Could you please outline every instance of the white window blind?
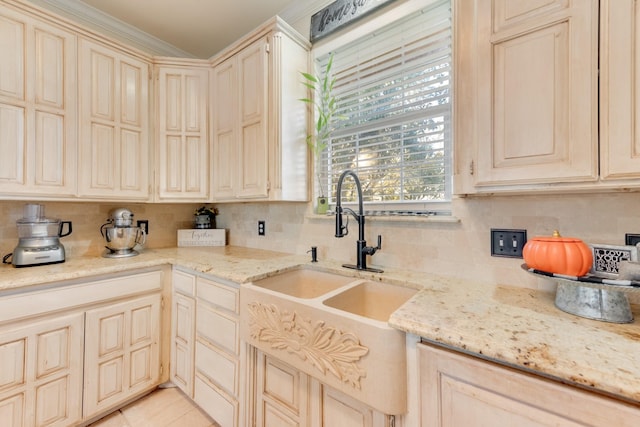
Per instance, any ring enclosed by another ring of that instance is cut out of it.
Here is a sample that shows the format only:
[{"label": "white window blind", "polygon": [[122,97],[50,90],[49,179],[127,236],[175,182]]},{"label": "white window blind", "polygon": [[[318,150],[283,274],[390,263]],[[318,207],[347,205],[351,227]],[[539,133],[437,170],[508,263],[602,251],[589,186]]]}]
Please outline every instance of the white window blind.
[{"label": "white window blind", "polygon": [[[364,202],[384,205],[384,209],[398,209],[397,204],[431,202],[449,202],[451,198],[451,77],[452,52],[450,0],[438,2],[333,51],[332,75],[337,79],[333,90],[337,100],[339,118],[332,123],[331,139],[321,162],[321,177],[329,190],[330,202],[335,203],[336,188],[339,175],[346,169],[353,169],[361,179]],[[351,180],[346,180],[342,187],[342,201],[356,200],[355,188]],[[323,70],[331,54],[317,58],[318,69]]]}]

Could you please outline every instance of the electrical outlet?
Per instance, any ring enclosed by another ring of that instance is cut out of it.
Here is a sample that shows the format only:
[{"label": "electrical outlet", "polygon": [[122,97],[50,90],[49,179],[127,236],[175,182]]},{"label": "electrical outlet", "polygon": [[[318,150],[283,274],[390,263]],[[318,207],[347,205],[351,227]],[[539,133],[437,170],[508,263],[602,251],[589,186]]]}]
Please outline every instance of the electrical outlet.
[{"label": "electrical outlet", "polygon": [[148,236],[149,233],[149,221],[147,220],[137,220],[137,227],[141,228]]},{"label": "electrical outlet", "polygon": [[522,251],[527,239],[526,230],[502,229],[491,229],[491,255],[505,257],[522,258]]},{"label": "electrical outlet", "polygon": [[265,221],[263,220],[259,220],[258,223],[258,235],[261,236],[265,236]]},{"label": "electrical outlet", "polygon": [[640,243],[640,234],[636,234],[629,233],[625,234],[625,245],[632,246],[634,246]]}]

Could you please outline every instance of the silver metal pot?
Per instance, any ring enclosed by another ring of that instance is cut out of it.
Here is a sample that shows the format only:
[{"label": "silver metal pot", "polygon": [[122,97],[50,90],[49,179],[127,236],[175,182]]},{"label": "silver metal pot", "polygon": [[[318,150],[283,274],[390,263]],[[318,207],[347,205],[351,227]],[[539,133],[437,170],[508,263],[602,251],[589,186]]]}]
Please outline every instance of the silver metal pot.
[{"label": "silver metal pot", "polygon": [[143,230],[138,227],[121,227],[107,226],[103,228],[102,227],[103,235],[106,241],[106,248],[113,250],[118,250],[133,249],[136,244],[143,245],[146,241],[146,235]]}]

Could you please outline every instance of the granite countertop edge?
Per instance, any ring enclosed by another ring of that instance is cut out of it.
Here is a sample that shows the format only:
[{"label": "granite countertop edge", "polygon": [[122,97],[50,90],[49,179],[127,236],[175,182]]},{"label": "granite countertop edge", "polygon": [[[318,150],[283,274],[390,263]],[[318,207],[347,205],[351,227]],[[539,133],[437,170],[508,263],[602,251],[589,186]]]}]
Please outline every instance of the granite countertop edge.
[{"label": "granite countertop edge", "polygon": [[[420,289],[416,295],[392,314],[389,323],[392,327],[420,337],[423,341],[440,345],[523,370],[619,398],[640,406],[640,328],[636,322],[622,325],[585,319],[562,312],[553,305],[553,294],[525,288],[482,284],[470,281],[389,268],[383,275],[345,270],[338,261],[325,260],[315,264],[312,268]],[[30,268],[16,268],[6,265],[0,266],[0,293],[21,291],[37,285],[161,266],[168,264],[242,284],[310,263],[309,257],[256,249],[227,246],[211,248],[173,248],[144,250],[139,256],[119,259],[110,259],[97,256],[72,257],[64,263]],[[633,310],[636,318],[640,318],[640,311],[634,305]]]}]

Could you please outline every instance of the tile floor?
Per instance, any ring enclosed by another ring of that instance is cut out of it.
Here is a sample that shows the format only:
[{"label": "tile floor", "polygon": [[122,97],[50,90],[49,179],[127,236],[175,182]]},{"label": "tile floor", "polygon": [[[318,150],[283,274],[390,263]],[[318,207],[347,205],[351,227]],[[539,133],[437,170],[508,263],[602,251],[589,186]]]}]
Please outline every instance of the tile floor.
[{"label": "tile floor", "polygon": [[150,394],[92,424],[87,427],[220,427],[210,418],[189,399],[176,388],[160,388]]}]

